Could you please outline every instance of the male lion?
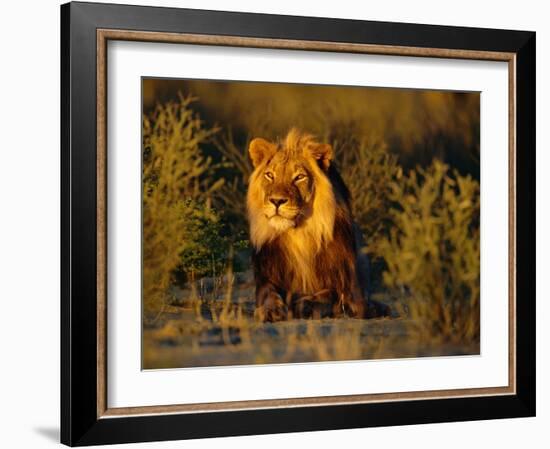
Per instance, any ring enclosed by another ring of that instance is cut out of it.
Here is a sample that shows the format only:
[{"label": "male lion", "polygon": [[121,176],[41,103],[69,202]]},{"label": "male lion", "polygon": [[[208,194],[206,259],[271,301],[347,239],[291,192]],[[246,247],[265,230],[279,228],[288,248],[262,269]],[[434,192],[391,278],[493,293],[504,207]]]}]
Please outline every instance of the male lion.
[{"label": "male lion", "polygon": [[358,232],[352,216],[349,191],[332,163],[333,151],[330,145],[317,142],[311,135],[292,129],[281,143],[272,143],[260,138],[253,139],[248,149],[254,167],[247,194],[247,203],[256,287],[256,312],[263,321],[278,321],[293,318],[352,316],[360,318],[373,315],[367,306],[366,297],[365,267],[357,252]]}]

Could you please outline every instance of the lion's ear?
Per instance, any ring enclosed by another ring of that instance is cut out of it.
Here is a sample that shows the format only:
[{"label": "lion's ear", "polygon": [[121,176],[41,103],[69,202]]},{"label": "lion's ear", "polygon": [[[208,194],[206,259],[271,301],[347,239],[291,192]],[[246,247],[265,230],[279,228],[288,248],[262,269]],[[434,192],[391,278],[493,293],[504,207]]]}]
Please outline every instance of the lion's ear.
[{"label": "lion's ear", "polygon": [[249,152],[254,168],[261,164],[264,160],[273,155],[276,150],[275,145],[262,138],[254,138],[250,143],[249,148]]},{"label": "lion's ear", "polygon": [[329,168],[331,161],[333,157],[333,150],[331,145],[327,144],[319,144],[312,148],[311,152],[314,158],[318,160],[322,168],[326,170]]}]

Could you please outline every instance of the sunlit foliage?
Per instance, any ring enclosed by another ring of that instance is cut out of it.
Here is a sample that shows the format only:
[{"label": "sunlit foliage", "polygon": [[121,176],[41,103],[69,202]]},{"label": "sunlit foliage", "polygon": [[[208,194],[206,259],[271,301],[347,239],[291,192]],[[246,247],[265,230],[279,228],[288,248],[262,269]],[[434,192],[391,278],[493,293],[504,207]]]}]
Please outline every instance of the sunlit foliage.
[{"label": "sunlit foliage", "polygon": [[212,193],[219,189],[223,183],[223,179],[213,180],[210,176],[214,168],[211,158],[204,155],[201,150],[200,145],[211,138],[216,130],[204,128],[198,116],[190,108],[191,99],[182,97],[177,101],[158,105],[151,114],[143,117],[143,221],[142,225],[143,259],[143,296],[146,308],[159,310],[165,302],[165,297],[173,270],[181,263],[181,254],[195,242],[188,238],[193,229],[195,217],[190,221],[187,211],[189,204],[201,204],[205,215]]},{"label": "sunlit foliage", "polygon": [[396,203],[391,212],[393,224],[389,236],[379,242],[378,251],[388,266],[383,278],[388,287],[399,289],[406,300],[406,311],[425,334],[426,338],[455,342],[472,342],[478,340],[480,331],[479,314],[480,284],[479,183],[468,176],[464,177],[450,171],[447,165],[435,160],[428,169],[417,168],[401,181],[391,183],[390,199]]}]

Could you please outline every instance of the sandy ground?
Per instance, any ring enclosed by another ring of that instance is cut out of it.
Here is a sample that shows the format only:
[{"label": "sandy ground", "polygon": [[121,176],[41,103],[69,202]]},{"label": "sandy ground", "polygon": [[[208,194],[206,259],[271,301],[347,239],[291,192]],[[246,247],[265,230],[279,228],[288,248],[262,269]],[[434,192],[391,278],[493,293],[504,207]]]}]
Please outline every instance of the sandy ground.
[{"label": "sandy ground", "polygon": [[[172,287],[169,293],[170,304],[159,314],[144,313],[143,342],[143,368],[148,369],[281,363],[415,357],[448,355],[470,355],[479,353],[479,345],[467,347],[447,344],[443,342],[419,337],[415,323],[403,317],[372,319],[368,320],[348,319],[294,320],[277,323],[260,323],[254,317],[253,286],[251,273],[236,273],[228,291],[227,278],[204,279],[196,283],[193,289]],[[377,300],[391,304],[391,299],[378,295]]]}]

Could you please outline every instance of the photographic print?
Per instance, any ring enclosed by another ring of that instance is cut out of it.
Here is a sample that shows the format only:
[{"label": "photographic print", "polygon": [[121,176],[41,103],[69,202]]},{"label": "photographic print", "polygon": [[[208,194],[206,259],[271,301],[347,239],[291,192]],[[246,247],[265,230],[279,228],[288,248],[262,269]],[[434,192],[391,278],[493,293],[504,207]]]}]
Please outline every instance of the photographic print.
[{"label": "photographic print", "polygon": [[61,441],[69,446],[343,429],[536,416],[535,286],[535,32],[524,31],[86,3],[75,2],[61,6]]},{"label": "photographic print", "polygon": [[233,81],[143,78],[142,246],[143,368],[148,369],[470,355],[480,354],[480,211],[479,180],[480,93],[466,92]]}]

